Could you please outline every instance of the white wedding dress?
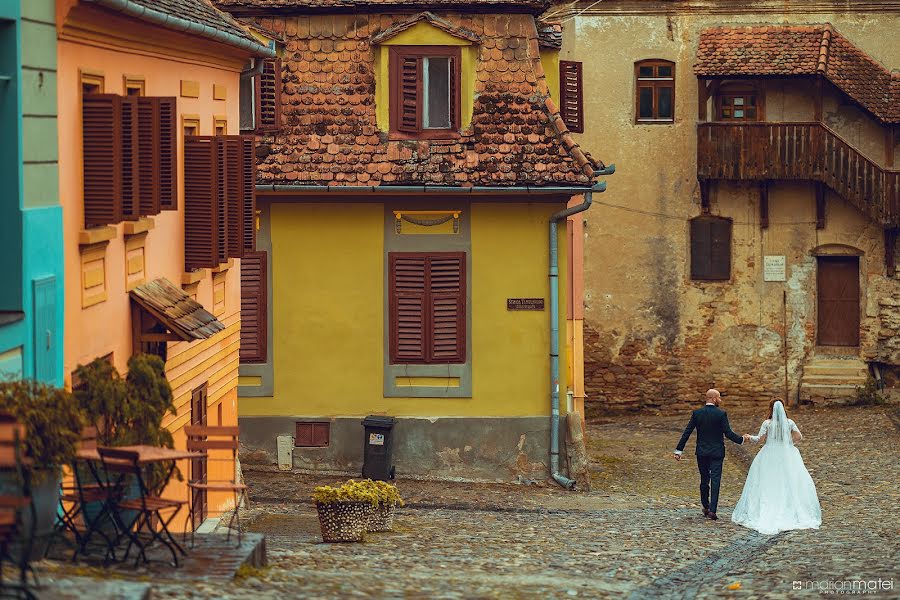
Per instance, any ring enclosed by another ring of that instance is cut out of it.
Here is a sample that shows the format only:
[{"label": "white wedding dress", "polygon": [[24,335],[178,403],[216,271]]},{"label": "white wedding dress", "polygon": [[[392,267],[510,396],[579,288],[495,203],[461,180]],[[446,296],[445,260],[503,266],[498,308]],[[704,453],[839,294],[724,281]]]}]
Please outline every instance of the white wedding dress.
[{"label": "white wedding dress", "polygon": [[763,438],[765,444],[755,458],[749,470],[742,494],[732,514],[732,521],[765,534],[773,534],[786,530],[819,528],[821,521],[821,509],[814,483],[807,470],[800,454],[793,442],[791,432],[800,432],[795,423],[787,418],[782,402],[775,402],[772,419],[765,420],[757,436],[751,436],[751,441],[758,442]]}]

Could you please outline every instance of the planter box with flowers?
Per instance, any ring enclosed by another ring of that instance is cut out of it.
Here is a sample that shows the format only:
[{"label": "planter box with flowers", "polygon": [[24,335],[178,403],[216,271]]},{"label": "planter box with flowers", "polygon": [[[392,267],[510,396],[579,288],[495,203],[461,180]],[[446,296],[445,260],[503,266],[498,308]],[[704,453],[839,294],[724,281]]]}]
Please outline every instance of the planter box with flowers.
[{"label": "planter box with flowers", "polygon": [[324,542],[361,542],[366,532],[383,531],[391,531],[396,506],[403,503],[395,486],[381,482],[349,480],[339,487],[324,486],[315,488],[312,498],[316,505]]}]

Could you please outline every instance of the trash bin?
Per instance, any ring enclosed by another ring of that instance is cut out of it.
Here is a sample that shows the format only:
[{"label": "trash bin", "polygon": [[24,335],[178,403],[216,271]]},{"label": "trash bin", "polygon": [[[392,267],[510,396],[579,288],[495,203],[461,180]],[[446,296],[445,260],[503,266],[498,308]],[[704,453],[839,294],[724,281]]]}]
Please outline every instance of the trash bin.
[{"label": "trash bin", "polygon": [[386,481],[394,478],[394,467],[392,463],[392,454],[393,440],[392,429],[397,421],[392,417],[370,415],[361,421],[365,431],[364,446],[364,458],[362,474],[363,478]]}]

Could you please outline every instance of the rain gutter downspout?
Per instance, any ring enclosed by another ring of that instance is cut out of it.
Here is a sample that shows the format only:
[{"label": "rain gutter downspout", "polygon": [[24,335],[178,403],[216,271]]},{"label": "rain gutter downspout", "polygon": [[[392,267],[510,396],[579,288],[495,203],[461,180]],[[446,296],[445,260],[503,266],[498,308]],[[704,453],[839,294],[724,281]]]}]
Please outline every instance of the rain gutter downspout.
[{"label": "rain gutter downspout", "polygon": [[[565,209],[552,215],[549,222],[550,235],[549,240],[550,263],[549,270],[550,302],[549,316],[550,320],[550,363],[551,407],[550,440],[550,472],[553,479],[563,487],[570,490],[575,488],[576,481],[561,474],[559,457],[560,449],[559,425],[560,419],[560,397],[559,374],[560,369],[559,352],[559,294],[558,285],[559,281],[558,256],[558,222],[570,216],[588,210],[591,205],[593,192],[603,193],[606,188],[606,181],[600,181],[584,192],[584,201],[579,205]],[[615,172],[615,165],[611,165],[595,172],[595,176],[611,174]]]},{"label": "rain gutter downspout", "polygon": [[196,35],[252,52],[256,55],[271,58],[276,56],[275,49],[225,31],[206,25],[194,22],[151,8],[137,4],[131,0],[89,0],[89,1],[125,15],[170,29]]}]

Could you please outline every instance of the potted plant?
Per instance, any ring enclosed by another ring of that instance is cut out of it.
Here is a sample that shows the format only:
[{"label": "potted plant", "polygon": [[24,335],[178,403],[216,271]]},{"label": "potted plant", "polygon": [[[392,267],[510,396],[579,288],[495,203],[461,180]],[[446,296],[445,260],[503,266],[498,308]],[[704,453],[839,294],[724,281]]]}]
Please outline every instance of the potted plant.
[{"label": "potted plant", "polygon": [[[25,465],[35,510],[33,523],[30,510],[23,511],[25,538],[29,538],[32,530],[37,541],[32,550],[32,556],[42,556],[53,530],[59,503],[62,467],[73,462],[84,421],[82,413],[73,395],[65,390],[32,380],[0,381],[0,413],[9,414],[26,428],[21,447],[23,457],[30,459],[30,465]],[[16,494],[21,493],[22,483],[14,472],[0,473],[0,493]]]},{"label": "potted plant", "polygon": [[403,506],[403,501],[398,489],[395,485],[382,481],[367,480],[363,483],[370,487],[375,494],[378,501],[370,518],[367,530],[369,532],[382,532],[391,531],[392,528],[397,506]]},{"label": "potted plant", "polygon": [[312,498],[316,506],[324,542],[357,542],[362,540],[374,510],[378,503],[378,498],[371,486],[351,480],[339,487],[323,486],[315,488]]},{"label": "potted plant", "polygon": [[[161,425],[167,413],[176,414],[171,387],[165,375],[164,363],[160,357],[148,354],[137,354],[128,359],[128,375],[123,379],[113,365],[103,359],[96,359],[87,365],[79,365],[75,373],[80,383],[74,391],[75,396],[84,412],[87,422],[96,424],[98,431],[97,443],[101,446],[111,446],[148,445],[171,448],[175,446],[171,432]],[[168,469],[167,464],[155,463],[147,467],[145,480],[149,488],[156,493],[160,492]],[[90,520],[100,513],[100,504],[84,506],[85,517]],[[125,495],[129,497],[139,497],[137,482],[133,482]],[[126,523],[132,520],[128,515],[121,515]],[[179,481],[182,475],[176,470]]]}]

